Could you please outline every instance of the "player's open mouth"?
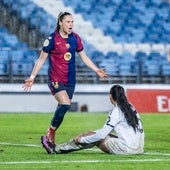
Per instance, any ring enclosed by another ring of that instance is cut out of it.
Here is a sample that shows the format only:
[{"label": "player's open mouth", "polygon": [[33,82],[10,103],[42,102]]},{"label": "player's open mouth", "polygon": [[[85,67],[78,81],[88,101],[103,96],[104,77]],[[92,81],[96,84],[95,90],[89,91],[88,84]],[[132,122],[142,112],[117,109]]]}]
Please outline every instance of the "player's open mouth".
[{"label": "player's open mouth", "polygon": [[69,28],[68,31],[68,33],[71,33],[72,32],[72,28]]}]

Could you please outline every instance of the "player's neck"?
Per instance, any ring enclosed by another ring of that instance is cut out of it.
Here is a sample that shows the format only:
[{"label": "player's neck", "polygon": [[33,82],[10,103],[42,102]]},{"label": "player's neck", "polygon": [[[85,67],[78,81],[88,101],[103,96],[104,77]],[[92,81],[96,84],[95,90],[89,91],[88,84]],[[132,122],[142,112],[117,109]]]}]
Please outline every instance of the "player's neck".
[{"label": "player's neck", "polygon": [[59,33],[62,38],[68,38],[68,34],[65,32],[61,30],[59,30]]}]

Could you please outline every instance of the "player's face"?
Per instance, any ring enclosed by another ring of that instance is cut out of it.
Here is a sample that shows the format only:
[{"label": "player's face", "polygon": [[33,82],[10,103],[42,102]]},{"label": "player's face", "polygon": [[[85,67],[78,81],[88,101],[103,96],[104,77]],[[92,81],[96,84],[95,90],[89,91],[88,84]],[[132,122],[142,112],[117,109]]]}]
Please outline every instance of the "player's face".
[{"label": "player's face", "polygon": [[70,34],[71,34],[73,26],[73,19],[72,15],[66,15],[62,21],[60,23],[60,28],[61,32],[62,32],[67,35]]}]

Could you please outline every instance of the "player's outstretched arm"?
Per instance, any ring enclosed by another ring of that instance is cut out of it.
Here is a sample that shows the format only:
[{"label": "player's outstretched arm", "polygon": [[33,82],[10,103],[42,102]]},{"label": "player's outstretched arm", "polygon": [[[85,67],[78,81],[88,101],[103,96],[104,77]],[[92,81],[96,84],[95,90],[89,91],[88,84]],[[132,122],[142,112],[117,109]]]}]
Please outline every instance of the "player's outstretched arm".
[{"label": "player's outstretched arm", "polygon": [[89,57],[88,57],[84,51],[82,51],[78,53],[84,63],[90,68],[94,71],[96,72],[96,73],[99,77],[104,79],[109,77],[109,74],[107,74],[105,69],[101,69],[97,67]]},{"label": "player's outstretched arm", "polygon": [[48,56],[48,53],[41,51],[40,55],[38,59],[35,64],[30,77],[29,78],[25,80],[25,84],[21,87],[25,90],[23,91],[30,91],[32,86],[34,82],[34,80],[39,71],[43,65],[45,61]]}]

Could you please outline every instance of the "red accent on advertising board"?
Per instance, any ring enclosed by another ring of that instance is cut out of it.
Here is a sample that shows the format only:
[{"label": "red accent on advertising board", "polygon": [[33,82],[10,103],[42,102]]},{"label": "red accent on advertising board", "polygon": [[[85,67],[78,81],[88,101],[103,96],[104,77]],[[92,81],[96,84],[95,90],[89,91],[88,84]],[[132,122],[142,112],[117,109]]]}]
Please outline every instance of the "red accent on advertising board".
[{"label": "red accent on advertising board", "polygon": [[164,90],[150,89],[152,90],[146,89],[127,89],[126,93],[129,100],[136,108],[138,112],[143,113],[152,113],[157,112],[166,113],[170,112],[170,90]]}]

